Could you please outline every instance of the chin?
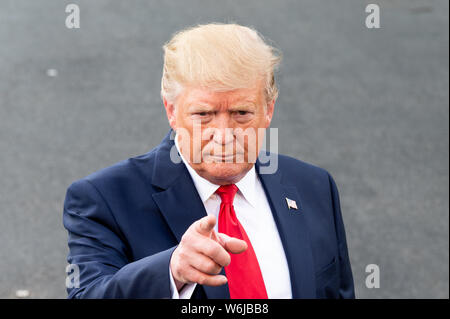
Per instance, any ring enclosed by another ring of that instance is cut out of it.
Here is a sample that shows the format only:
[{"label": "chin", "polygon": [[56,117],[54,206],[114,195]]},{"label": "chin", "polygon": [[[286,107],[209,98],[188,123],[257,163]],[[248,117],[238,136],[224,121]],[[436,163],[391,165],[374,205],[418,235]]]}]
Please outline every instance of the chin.
[{"label": "chin", "polygon": [[232,163],[205,163],[203,169],[202,169],[204,177],[205,178],[213,183],[223,185],[238,182],[247,172],[251,168],[248,163],[238,163],[240,164]]}]

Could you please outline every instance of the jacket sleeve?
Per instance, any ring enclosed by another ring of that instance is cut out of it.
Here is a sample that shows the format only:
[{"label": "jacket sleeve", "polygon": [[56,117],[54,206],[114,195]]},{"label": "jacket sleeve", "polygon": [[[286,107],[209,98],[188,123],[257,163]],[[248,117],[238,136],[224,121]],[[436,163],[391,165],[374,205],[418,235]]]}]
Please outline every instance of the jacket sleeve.
[{"label": "jacket sleeve", "polygon": [[332,202],[334,211],[334,215],[337,238],[339,251],[339,282],[339,298],[350,299],[354,299],[355,297],[353,277],[350,263],[348,251],[345,230],[341,210],[338,190],[335,182],[332,176],[328,174],[330,183]]},{"label": "jacket sleeve", "polygon": [[169,263],[174,247],[132,262],[128,259],[129,252],[127,245],[116,223],[108,205],[96,187],[87,178],[74,183],[68,188],[64,204],[63,223],[68,232],[68,239],[69,253],[67,259],[72,269],[79,269],[72,274],[79,274],[78,278],[74,278],[69,282],[65,281],[69,298],[171,298],[169,272]]}]

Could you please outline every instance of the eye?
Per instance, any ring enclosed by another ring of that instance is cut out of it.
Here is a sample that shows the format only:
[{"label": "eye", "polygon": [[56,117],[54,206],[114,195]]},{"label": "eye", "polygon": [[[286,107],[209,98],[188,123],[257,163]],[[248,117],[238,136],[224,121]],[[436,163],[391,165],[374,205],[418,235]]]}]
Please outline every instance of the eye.
[{"label": "eye", "polygon": [[251,112],[243,110],[242,110],[238,110],[233,112],[235,114],[233,115],[243,116],[247,115]]},{"label": "eye", "polygon": [[233,111],[233,117],[235,120],[236,121],[240,123],[245,123],[249,121],[253,118],[253,112],[248,110],[235,110],[237,111]]},{"label": "eye", "polygon": [[204,111],[202,112],[198,112],[192,114],[202,117],[204,117],[210,115],[211,112]]},{"label": "eye", "polygon": [[213,117],[214,112],[208,111],[198,111],[200,112],[195,112],[191,114],[191,118],[194,120],[199,120],[205,123],[208,121],[210,121]]}]

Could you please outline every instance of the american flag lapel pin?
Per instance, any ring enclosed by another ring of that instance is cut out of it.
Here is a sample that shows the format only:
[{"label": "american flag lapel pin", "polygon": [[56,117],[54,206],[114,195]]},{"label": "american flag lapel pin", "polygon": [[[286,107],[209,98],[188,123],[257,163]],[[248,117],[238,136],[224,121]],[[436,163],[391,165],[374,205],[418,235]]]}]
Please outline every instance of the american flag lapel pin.
[{"label": "american flag lapel pin", "polygon": [[297,210],[298,208],[295,200],[290,199],[286,197],[285,200],[286,198],[287,205],[289,209],[295,209]]}]

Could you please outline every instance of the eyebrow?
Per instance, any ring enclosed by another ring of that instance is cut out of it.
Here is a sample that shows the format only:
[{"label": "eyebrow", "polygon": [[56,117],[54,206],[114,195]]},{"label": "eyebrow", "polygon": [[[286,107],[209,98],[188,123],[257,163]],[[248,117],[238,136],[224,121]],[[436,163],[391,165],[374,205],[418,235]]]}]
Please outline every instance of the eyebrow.
[{"label": "eyebrow", "polygon": [[210,111],[214,110],[214,106],[212,106],[212,105],[199,102],[193,102],[188,104],[187,109],[188,112],[197,112],[202,111],[202,112],[206,111]]},{"label": "eyebrow", "polygon": [[[187,103],[187,108],[188,112],[210,111],[212,111],[216,108],[211,104],[205,101],[192,101]],[[243,100],[239,100],[231,104],[230,108],[229,106],[229,111],[242,110],[247,110],[252,109],[256,107],[256,103],[253,100],[247,99]]]},{"label": "eyebrow", "polygon": [[242,102],[233,104],[229,107],[229,111],[244,110],[254,110],[252,109],[256,108],[256,104],[253,102],[248,101],[246,102]]}]

